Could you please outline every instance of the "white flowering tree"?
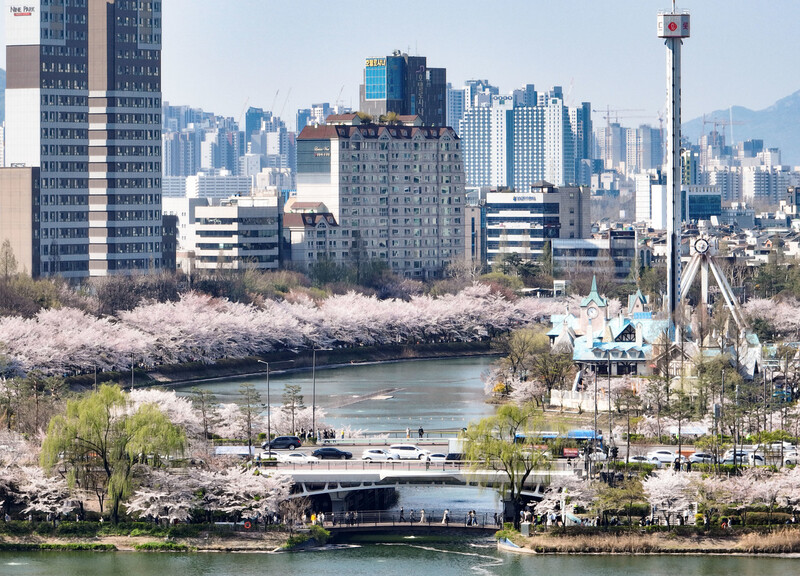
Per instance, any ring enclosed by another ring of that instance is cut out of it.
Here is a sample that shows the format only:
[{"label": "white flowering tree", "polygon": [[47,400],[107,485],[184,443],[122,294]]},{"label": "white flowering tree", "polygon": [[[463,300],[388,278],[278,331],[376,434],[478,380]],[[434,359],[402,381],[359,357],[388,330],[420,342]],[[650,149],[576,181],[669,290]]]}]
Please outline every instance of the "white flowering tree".
[{"label": "white flowering tree", "polygon": [[197,495],[197,491],[201,488],[197,479],[193,476],[181,475],[175,475],[162,470],[151,470],[147,478],[135,491],[126,505],[128,513],[140,518],[150,519],[171,524],[177,522],[185,522],[190,519],[192,510],[198,507],[200,500]]},{"label": "white flowering tree", "polygon": [[642,485],[644,493],[653,510],[661,513],[669,527],[671,518],[675,514],[680,514],[690,508],[690,483],[691,479],[689,474],[674,471],[669,469],[659,471],[643,480]]},{"label": "white flowering tree", "polygon": [[48,516],[54,520],[59,515],[67,515],[77,507],[82,507],[81,503],[71,496],[68,484],[64,478],[57,476],[48,476],[43,469],[37,466],[26,466],[18,468],[16,476],[17,490],[17,500],[24,505],[23,514],[41,513]]},{"label": "white flowering tree", "polygon": [[259,471],[238,466],[219,471],[200,472],[199,481],[202,492],[201,505],[212,518],[215,512],[238,518],[249,518],[276,512],[282,502],[288,498],[293,484],[291,477],[278,474],[264,474]]}]

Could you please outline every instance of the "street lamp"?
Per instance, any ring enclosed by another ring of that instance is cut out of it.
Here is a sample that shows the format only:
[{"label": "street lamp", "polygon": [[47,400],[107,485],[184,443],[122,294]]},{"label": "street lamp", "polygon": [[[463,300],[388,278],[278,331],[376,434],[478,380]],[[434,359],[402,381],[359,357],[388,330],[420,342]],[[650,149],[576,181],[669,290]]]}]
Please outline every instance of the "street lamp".
[{"label": "street lamp", "polygon": [[316,404],[316,379],[315,375],[316,361],[316,351],[329,351],[333,349],[329,348],[319,348],[313,347],[312,350],[312,426],[311,431],[315,439],[317,436],[317,431],[315,422]]},{"label": "street lamp", "polygon": [[267,438],[266,438],[268,450],[268,456],[271,456],[271,408],[270,399],[269,362],[258,359],[255,361],[266,365],[267,404]]}]

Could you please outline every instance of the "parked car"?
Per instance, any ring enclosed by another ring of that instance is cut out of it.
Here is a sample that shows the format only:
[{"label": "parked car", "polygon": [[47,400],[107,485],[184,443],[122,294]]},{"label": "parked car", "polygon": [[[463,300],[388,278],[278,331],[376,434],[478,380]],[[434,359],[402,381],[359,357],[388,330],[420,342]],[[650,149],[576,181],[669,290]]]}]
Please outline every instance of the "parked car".
[{"label": "parked car", "polygon": [[672,451],[661,449],[663,450],[657,450],[651,451],[647,453],[646,457],[651,463],[662,464],[670,464],[674,463],[676,457],[675,453],[671,452]]},{"label": "parked car", "polygon": [[446,454],[442,453],[432,453],[427,456],[426,460],[433,462],[442,462],[446,461],[447,457]]},{"label": "parked car", "polygon": [[351,452],[342,450],[338,448],[329,446],[320,448],[311,453],[312,455],[320,459],[338,459],[342,460],[349,459],[353,456]]},{"label": "parked car", "polygon": [[749,465],[754,463],[754,459],[761,462],[756,465],[763,465],[764,460],[762,456],[752,454],[751,452],[743,451],[737,451],[729,450],[725,452],[724,457],[721,463],[724,465]]},{"label": "parked car", "polygon": [[420,448],[412,444],[393,444],[388,447],[388,451],[398,455],[400,459],[413,459],[424,460],[430,452]]},{"label": "parked car", "polygon": [[798,452],[793,450],[785,453],[783,463],[785,465],[797,465],[799,460],[798,456]]},{"label": "parked car", "polygon": [[696,452],[689,457],[689,462],[693,463],[706,464],[712,464],[717,460],[713,454],[701,452]]},{"label": "parked car", "polygon": [[594,452],[588,452],[588,458],[593,461],[604,461],[608,459],[608,457],[606,453],[603,449],[599,448],[595,448]]},{"label": "parked car", "polygon": [[362,454],[362,459],[368,461],[386,461],[399,460],[400,458],[398,454],[392,453],[386,450],[382,449],[366,449]]},{"label": "parked car", "polygon": [[648,464],[653,463],[648,460],[646,456],[636,455],[637,456],[632,456],[629,458],[629,462],[639,464]]},{"label": "parked car", "polygon": [[276,456],[278,461],[284,463],[306,464],[319,461],[319,459],[313,455],[302,452],[293,452],[295,451],[287,453],[277,453]]},{"label": "parked car", "polygon": [[262,448],[267,449],[268,447],[273,450],[278,449],[286,449],[293,450],[302,446],[302,443],[297,436],[278,436],[272,440],[268,445],[266,441],[262,444]]}]

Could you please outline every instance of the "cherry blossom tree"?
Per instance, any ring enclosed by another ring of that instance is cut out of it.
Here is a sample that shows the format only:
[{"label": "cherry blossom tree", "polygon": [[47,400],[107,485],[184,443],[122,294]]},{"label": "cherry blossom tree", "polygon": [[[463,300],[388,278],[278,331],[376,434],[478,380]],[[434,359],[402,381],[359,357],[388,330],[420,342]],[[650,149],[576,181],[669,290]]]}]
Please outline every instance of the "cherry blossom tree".
[{"label": "cherry blossom tree", "polygon": [[670,525],[670,520],[673,514],[679,514],[690,507],[690,475],[669,469],[659,471],[648,477],[642,481],[642,486],[647,499],[654,511],[656,510],[662,514],[668,526]]},{"label": "cherry blossom tree", "polygon": [[575,507],[591,508],[594,504],[598,493],[596,488],[589,480],[576,476],[554,476],[541,501],[537,503],[534,509],[537,514],[546,514],[561,509],[562,500],[569,505]]},{"label": "cherry blossom tree", "polygon": [[193,476],[175,475],[162,470],[151,470],[147,478],[136,490],[126,505],[128,513],[138,517],[151,518],[171,524],[175,522],[187,522],[191,517],[191,513],[200,503],[197,492],[201,487],[198,482]]},{"label": "cherry blossom tree", "polygon": [[79,502],[70,496],[70,491],[66,480],[59,476],[47,476],[43,469],[37,466],[19,467],[16,478],[17,484],[17,497],[20,503],[25,504],[22,514],[41,513],[54,518],[60,515],[66,515],[79,506]]},{"label": "cherry blossom tree", "polygon": [[293,484],[291,477],[279,474],[264,474],[259,471],[238,466],[219,471],[200,472],[199,483],[203,492],[201,504],[208,513],[218,512],[237,517],[253,517],[277,511],[281,503],[288,498]]}]

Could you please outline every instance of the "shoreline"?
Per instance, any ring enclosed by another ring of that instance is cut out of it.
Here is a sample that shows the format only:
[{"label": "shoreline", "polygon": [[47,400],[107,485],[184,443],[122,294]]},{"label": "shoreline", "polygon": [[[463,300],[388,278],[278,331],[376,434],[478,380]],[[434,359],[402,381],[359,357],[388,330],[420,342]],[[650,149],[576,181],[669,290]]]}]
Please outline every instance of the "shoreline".
[{"label": "shoreline", "polygon": [[[270,365],[270,374],[291,373],[312,370],[314,361],[312,349],[295,353],[285,351],[251,357],[222,359],[213,364],[186,363],[160,365],[151,369],[137,369],[133,378],[135,388],[158,386],[165,388],[181,387],[235,377],[256,378],[266,374],[265,361]],[[322,370],[357,365],[370,365],[394,362],[480,356],[496,356],[500,353],[493,350],[491,339],[471,342],[454,342],[408,345],[370,346],[316,351],[316,369]],[[131,386],[131,372],[123,372],[98,374],[98,382],[114,381],[124,387]],[[91,389],[94,384],[94,375],[85,375],[70,377],[67,381],[71,388]]]}]

